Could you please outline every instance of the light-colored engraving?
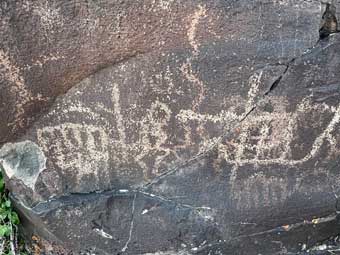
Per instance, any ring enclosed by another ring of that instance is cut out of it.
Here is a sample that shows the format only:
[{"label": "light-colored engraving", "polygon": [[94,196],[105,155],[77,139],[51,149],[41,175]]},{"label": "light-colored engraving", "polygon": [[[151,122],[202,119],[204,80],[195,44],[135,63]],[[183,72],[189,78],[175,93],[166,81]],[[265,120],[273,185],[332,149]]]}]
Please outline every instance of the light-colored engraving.
[{"label": "light-colored engraving", "polygon": [[185,144],[188,146],[192,146],[193,141],[192,132],[190,125],[191,122],[195,122],[198,126],[198,130],[202,130],[200,137],[200,141],[198,147],[199,149],[198,154],[201,154],[209,150],[221,141],[220,136],[214,137],[210,136],[205,126],[206,124],[211,123],[215,125],[220,125],[222,129],[222,127],[227,129],[237,122],[239,119],[241,117],[232,111],[228,111],[222,110],[218,115],[204,114],[198,113],[191,110],[181,110],[176,116],[176,118],[181,125],[184,130],[185,136]]},{"label": "light-colored engraving", "polygon": [[35,98],[32,94],[27,87],[25,83],[24,79],[21,74],[20,68],[11,62],[10,58],[7,53],[0,49],[0,66],[5,69],[0,74],[5,80],[11,82],[10,88],[10,92],[13,94],[12,97],[17,99],[15,104],[14,117],[13,122],[7,124],[15,129],[18,127],[23,127],[23,117],[25,113],[24,107],[32,101],[35,100],[41,101],[45,101],[39,93]]},{"label": "light-colored engraving", "polygon": [[[249,164],[260,165],[278,164],[289,165],[295,165],[303,163],[309,160],[315,156],[325,141],[328,141],[333,148],[337,143],[332,133],[337,125],[340,121],[340,107],[328,107],[324,105],[312,106],[308,100],[303,100],[299,106],[297,111],[293,113],[289,113],[282,109],[276,109],[274,113],[264,112],[257,112],[248,116],[239,129],[238,139],[222,143],[218,142],[218,138],[210,138],[204,141],[205,137],[201,137],[203,144],[214,144],[217,140],[219,154],[229,163],[239,165]],[[305,156],[299,159],[293,159],[290,145],[293,140],[298,118],[300,114],[304,114],[309,110],[316,110],[334,113],[332,119],[324,130],[314,141],[310,151],[306,152]],[[189,110],[183,110],[177,115],[177,119],[185,125],[193,121],[201,125],[203,130],[205,124],[209,122],[215,123],[227,127],[229,123],[234,123],[240,117],[231,111],[221,111],[219,115],[198,114]],[[247,106],[253,101],[248,99]],[[278,97],[277,100],[282,100]]]},{"label": "light-colored engraving", "polygon": [[249,87],[248,95],[248,99],[245,112],[249,112],[254,106],[255,102],[255,98],[258,96],[260,84],[261,84],[261,79],[263,74],[263,70],[262,70],[258,73],[254,73],[249,79],[248,83],[250,88]]},{"label": "light-colored engraving", "polygon": [[240,128],[238,138],[236,141],[228,141],[224,144],[219,144],[219,152],[227,162],[242,165],[246,163],[254,164],[279,163],[281,159],[284,164],[287,149],[292,139],[293,132],[291,132],[292,127],[284,128],[279,127],[286,127],[287,123],[291,125],[296,124],[290,119],[294,119],[295,115],[284,112],[274,113],[265,113],[265,112],[260,115],[250,115]]},{"label": "light-colored engraving", "polygon": [[125,145],[126,143],[126,134],[124,122],[124,118],[121,111],[121,108],[120,103],[121,105],[120,98],[120,92],[117,84],[114,83],[112,86],[112,95],[113,111],[116,118],[117,126],[119,137],[119,139],[122,145]]},{"label": "light-colored engraving", "polygon": [[[182,109],[175,116],[170,106],[157,98],[147,107],[142,110],[131,100],[132,104],[126,106],[119,85],[115,83],[110,85],[111,101],[111,108],[99,102],[93,110],[77,100],[69,103],[67,108],[61,107],[63,114],[58,110],[51,113],[62,120],[62,116],[72,112],[77,113],[91,120],[100,120],[102,127],[96,126],[67,123],[54,127],[45,127],[38,132],[39,141],[47,152],[51,144],[57,155],[57,161],[61,168],[74,168],[82,174],[96,173],[99,168],[90,162],[102,161],[107,168],[108,160],[117,167],[117,177],[132,176],[138,171],[142,171],[144,178],[148,180],[167,170],[171,164],[175,165],[183,163],[187,159],[178,152],[182,150],[189,154],[201,154],[216,146],[219,158],[234,166],[231,180],[232,188],[236,190],[237,171],[240,166],[251,163],[255,168],[264,165],[277,164],[291,166],[301,164],[316,156],[321,147],[327,141],[332,149],[336,148],[337,142],[333,134],[336,127],[340,121],[340,107],[332,107],[324,103],[315,105],[308,97],[300,101],[295,112],[287,112],[288,99],[281,97],[270,96],[270,100],[275,103],[275,111],[271,112],[260,111],[258,106],[251,114],[247,115],[258,104],[257,100],[263,99],[261,83],[263,76],[262,71],[258,71],[249,78],[248,85],[248,95],[246,99],[239,96],[228,98],[234,106],[221,110],[216,114],[211,114],[198,112],[194,109]],[[333,113],[333,117],[321,134],[314,139],[312,147],[300,158],[293,158],[291,144],[298,134],[299,116],[303,116],[313,111]],[[203,85],[201,81],[192,74],[190,62],[181,67],[188,80]],[[181,136],[174,144],[171,137],[172,131],[168,129],[172,121],[176,121],[175,126],[180,130]],[[223,134],[230,132],[235,132],[235,125],[241,121],[235,137],[229,140],[222,141]],[[168,79],[169,83],[173,82],[169,70],[152,78],[161,80]],[[168,87],[163,89],[151,84],[156,93],[171,94]],[[114,123],[110,123],[111,117],[106,123],[103,113],[114,118]],[[72,159],[67,161],[68,154],[66,148],[70,148]],[[245,107],[243,113],[239,113],[240,109],[235,108],[240,105]],[[217,129],[214,133],[208,128],[210,125]],[[102,146],[97,147],[97,138]],[[121,66],[122,71],[127,67]],[[92,134],[98,132],[97,137]],[[135,109],[138,114],[134,114]]]},{"label": "light-colored engraving", "polygon": [[297,180],[295,187],[289,188],[288,180],[285,178],[276,177],[272,176],[268,177],[261,173],[257,173],[247,178],[242,180],[242,183],[235,183],[232,186],[232,195],[233,201],[238,209],[248,209],[253,208],[264,207],[268,207],[286,200],[288,198],[299,188],[301,181]]},{"label": "light-colored engraving", "polygon": [[171,6],[175,0],[158,0],[154,2],[158,5],[156,6],[159,6],[162,10],[169,11],[170,11],[171,7]]},{"label": "light-colored engraving", "polygon": [[189,43],[193,49],[193,54],[196,55],[198,54],[200,45],[196,40],[197,27],[199,23],[200,19],[206,17],[206,11],[207,11],[205,7],[201,5],[199,5],[198,8],[190,18],[190,23],[188,27],[187,35]]},{"label": "light-colored engraving", "polygon": [[103,128],[91,125],[85,125],[70,123],[64,123],[57,126],[47,126],[37,130],[37,135],[39,143],[45,152],[53,151],[56,163],[61,169],[66,170],[72,169],[72,171],[78,171],[77,175],[79,179],[83,176],[92,174],[96,178],[99,171],[107,173],[108,169],[109,152],[108,151],[109,138],[107,134],[103,129]]},{"label": "light-colored engraving", "polygon": [[205,88],[203,81],[200,80],[193,72],[190,59],[188,59],[181,67],[180,69],[183,74],[188,81],[194,84],[196,88],[195,89],[197,92],[197,96],[196,96],[194,101],[193,102],[192,110],[195,111],[197,111],[204,98]]},{"label": "light-colored engraving", "polygon": [[62,26],[64,22],[63,16],[59,14],[59,9],[56,9],[47,2],[49,1],[42,1],[33,9],[33,13],[39,17],[40,19],[40,23],[42,27],[46,34],[52,30],[54,26],[59,25],[57,26]]},{"label": "light-colored engraving", "polygon": [[[113,152],[111,154],[112,160],[120,165],[135,163],[142,169],[144,178],[148,180],[150,173],[157,174],[160,170],[165,159],[171,156],[178,158],[178,155],[168,146],[166,146],[168,135],[166,129],[169,123],[172,112],[166,104],[156,100],[151,106],[150,109],[145,109],[142,119],[134,119],[126,118],[122,112],[120,91],[117,84],[113,84],[112,89],[112,94],[113,112],[116,122],[118,137],[111,140],[110,146]],[[135,137],[131,139],[130,135],[136,132],[128,126],[133,126],[138,127],[138,131]],[[133,168],[131,171],[135,171]]]},{"label": "light-colored engraving", "polygon": [[49,62],[53,62],[64,59],[66,58],[57,54],[49,54],[47,55],[41,55],[34,59],[33,58],[31,64],[25,66],[25,69],[29,70],[33,67],[38,66],[41,68],[47,63]]},{"label": "light-colored engraving", "polygon": [[[108,120],[103,114],[101,114],[92,110],[92,109],[88,107],[82,102],[73,98],[72,99],[67,101],[67,103],[68,107],[64,107],[63,108],[64,104],[59,104],[48,113],[47,116],[61,122],[65,121],[63,116],[69,116],[71,112],[72,113],[77,114],[81,114],[82,118],[85,118],[89,120],[93,120],[100,121],[102,126],[101,127],[105,132],[109,133],[111,129],[111,125]],[[106,114],[112,115],[114,114],[112,110],[105,107],[102,103],[98,102],[96,105],[96,109],[97,109]],[[82,93],[78,91],[77,93]]]},{"label": "light-colored engraving", "polygon": [[[258,172],[245,179],[239,180],[234,179],[231,183],[231,192],[233,201],[236,207],[241,210],[255,208],[271,207],[283,203],[296,192],[309,194],[315,192],[323,192],[325,188],[322,182],[316,182],[309,186],[303,186],[303,177],[299,178],[300,177],[295,178],[294,183],[290,182],[287,177],[268,176],[263,172]],[[315,169],[313,174],[320,174],[321,169]]]},{"label": "light-colored engraving", "polygon": [[195,121],[203,123],[209,122],[216,123],[225,123],[239,119],[239,115],[231,111],[229,111],[221,110],[219,114],[217,115],[205,114],[197,113],[191,110],[181,110],[179,114],[176,117],[179,121],[184,123],[187,122],[191,121]]},{"label": "light-colored engraving", "polygon": [[154,158],[154,165],[152,171],[153,174],[157,174],[164,159],[168,157],[173,151],[165,146],[168,136],[168,135],[165,129],[168,125],[171,115],[171,109],[165,104],[157,101],[151,105],[151,109],[147,110],[147,113],[145,117],[140,123],[141,130],[139,132],[139,142],[132,146],[135,148],[139,146],[139,151],[136,155],[137,162],[143,167],[145,171],[149,168],[143,161],[145,157],[151,154]]}]

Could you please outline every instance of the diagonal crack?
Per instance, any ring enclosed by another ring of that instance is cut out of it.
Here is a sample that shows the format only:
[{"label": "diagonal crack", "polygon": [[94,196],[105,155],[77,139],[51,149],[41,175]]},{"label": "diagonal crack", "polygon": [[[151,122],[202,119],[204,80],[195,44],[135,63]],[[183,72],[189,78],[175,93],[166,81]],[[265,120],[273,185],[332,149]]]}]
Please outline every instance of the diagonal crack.
[{"label": "diagonal crack", "polygon": [[283,77],[287,72],[289,68],[290,64],[291,63],[296,59],[292,59],[287,65],[285,65],[286,67],[282,74],[274,81],[270,87],[265,93],[264,95],[266,96],[270,93],[278,86],[281,81]]},{"label": "diagonal crack", "polygon": [[134,196],[132,203],[131,216],[132,219],[131,220],[130,224],[128,240],[126,242],[124,246],[121,250],[123,252],[124,252],[128,249],[128,245],[130,244],[132,236],[134,225],[134,220],[135,208],[135,204],[137,193],[135,193]]},{"label": "diagonal crack", "polygon": [[337,218],[338,214],[334,213],[323,217],[315,218],[311,220],[303,220],[303,221],[291,224],[283,225],[267,230],[246,235],[241,235],[234,238],[234,239],[238,239],[252,237],[271,233],[288,232],[303,226],[311,225],[315,225],[333,221],[338,219]]},{"label": "diagonal crack", "polygon": [[212,210],[210,209],[212,208],[203,206],[204,207],[198,207],[183,203],[181,203],[177,201],[175,201],[167,197],[156,194],[143,191],[140,190],[138,191],[137,190],[133,192],[138,192],[146,196],[150,198],[156,199],[163,202],[172,203],[176,205],[181,207],[186,208],[193,210]]},{"label": "diagonal crack", "polygon": [[[140,194],[151,199],[155,200],[169,204],[170,203],[174,205],[179,207],[188,209],[199,212],[204,211],[209,211],[213,210],[209,207],[204,206],[198,207],[176,201],[164,196],[145,191],[133,189],[124,189],[116,190],[112,189],[99,192],[79,193],[72,193],[66,196],[56,198],[46,201],[40,202],[32,208],[24,207],[27,209],[40,214],[44,214],[50,211],[60,207],[62,205],[67,206],[71,204],[80,204],[85,201],[99,200],[98,199],[99,196],[107,197],[112,196],[130,195],[133,196],[132,211],[132,215],[135,211],[134,206],[138,194]],[[16,197],[12,199],[17,200]]]},{"label": "diagonal crack", "polygon": [[[167,171],[156,177],[152,180],[140,188],[142,190],[146,190],[153,185],[156,184],[165,178],[175,173],[184,167],[186,167],[190,165],[195,162],[196,162],[204,157],[210,152],[225,138],[234,133],[230,132],[227,132],[218,138],[216,142],[210,146],[204,151],[198,154],[190,159],[179,165]],[[235,131],[240,127],[242,122],[246,120],[247,118],[256,108],[254,105],[253,107],[240,117],[239,121],[235,121],[233,131]]]},{"label": "diagonal crack", "polygon": [[235,241],[239,241],[243,239],[247,239],[253,237],[261,236],[271,234],[280,234],[280,233],[292,231],[299,228],[307,226],[315,226],[319,224],[328,223],[335,221],[338,221],[338,213],[332,213],[332,214],[310,220],[303,220],[303,221],[291,224],[283,225],[277,227],[262,231],[253,233],[251,234],[239,235],[228,240],[220,240],[217,242],[211,243],[201,247],[199,249],[195,249],[195,252],[201,252],[209,248],[214,247]]},{"label": "diagonal crack", "polygon": [[[242,124],[256,109],[266,98],[266,96],[274,90],[278,85],[283,77],[287,72],[289,68],[289,65],[286,65],[286,69],[283,72],[272,84],[268,90],[263,94],[261,99],[256,103],[252,106],[251,106],[249,110],[242,115],[241,115],[239,119],[235,121],[237,123],[232,123],[233,129],[226,132],[217,139],[217,141],[207,148],[207,149],[181,164],[167,171],[156,177],[148,183],[144,185],[139,189],[145,190],[152,186],[152,185],[156,184],[165,178],[175,173],[184,167],[186,167],[195,162],[203,158],[217,146],[222,140],[227,138],[240,128]],[[296,59],[294,59],[288,63],[290,63]]]},{"label": "diagonal crack", "polygon": [[[277,88],[282,80],[296,60],[301,58],[314,52],[314,50],[321,51],[329,47],[328,41],[325,47],[323,47],[323,40],[318,40],[313,46],[305,50],[300,56],[292,58],[291,60],[285,63],[279,63],[279,65],[283,65],[287,67],[285,69],[282,73],[271,85],[267,91],[263,94],[261,99],[256,103],[246,112],[237,120],[235,122],[237,123],[232,123],[233,129],[226,132],[217,139],[217,141],[210,146],[204,151],[196,155],[190,159],[179,165],[163,173],[141,187],[140,190],[145,190],[158,183],[162,180],[171,175],[172,175],[184,167],[186,167],[199,160],[206,156],[209,153],[219,144],[220,144],[222,140],[227,138],[237,130],[239,129],[242,124],[258,107],[260,105],[266,100],[268,95],[276,88]],[[321,45],[321,49],[317,48]]]}]

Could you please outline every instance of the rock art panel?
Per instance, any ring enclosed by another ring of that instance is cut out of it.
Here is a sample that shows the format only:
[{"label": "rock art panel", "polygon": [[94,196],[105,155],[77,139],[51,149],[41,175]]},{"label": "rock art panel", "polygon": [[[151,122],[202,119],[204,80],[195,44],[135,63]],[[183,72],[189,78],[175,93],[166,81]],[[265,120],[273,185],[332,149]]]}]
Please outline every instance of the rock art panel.
[{"label": "rock art panel", "polygon": [[[200,1],[149,1],[137,2],[132,0],[125,3],[115,2],[105,0],[93,2],[83,0],[66,2],[47,0],[36,2],[29,0],[20,0],[17,5],[5,0],[0,5],[1,31],[2,42],[0,46],[1,103],[1,144],[20,134],[36,120],[35,116],[48,108],[58,96],[63,94],[74,85],[91,74],[105,67],[147,52],[166,52],[173,49],[191,48],[194,56],[198,54],[201,46],[218,44],[226,42],[231,45],[243,44],[249,53],[253,51],[271,61],[285,60],[297,56],[317,41],[321,17],[324,7],[317,1],[269,1],[259,0],[250,2]],[[230,49],[233,54],[238,55],[237,49]]]},{"label": "rock art panel", "polygon": [[[339,74],[339,34],[333,32],[320,40],[319,28],[324,27],[328,4],[317,1],[178,1],[110,2],[104,1],[80,1],[67,3],[23,1],[24,5],[9,7],[10,13],[0,12],[4,19],[1,24],[9,35],[0,52],[0,75],[3,89],[0,116],[7,116],[5,124],[0,124],[0,143],[13,140],[0,148],[0,159],[13,200],[22,216],[27,234],[35,234],[70,253],[121,254],[282,254],[298,252],[340,232],[338,214],[340,137],[337,131],[340,125]],[[10,45],[20,34],[27,42],[15,51]],[[26,35],[32,24],[40,24],[32,31],[38,38]],[[31,21],[25,28],[19,19],[20,15]],[[17,24],[18,35],[14,34],[11,22]],[[338,4],[331,3],[336,17]]]},{"label": "rock art panel", "polygon": [[[272,82],[284,72],[286,66],[265,67],[253,73],[249,70],[249,77],[244,78],[244,94],[230,97],[225,96],[222,102],[222,110],[220,104],[210,105],[218,97],[222,98],[225,88],[223,83],[201,96],[202,91],[197,89],[197,81],[208,88],[214,84],[216,77],[209,77],[204,81],[200,81],[198,77],[193,78],[195,70],[191,67],[183,73],[183,68],[187,63],[187,57],[178,55],[165,56],[166,62],[160,62],[162,58],[151,55],[141,58],[139,63],[126,63],[114,68],[109,68],[85,80],[54,104],[49,112],[28,131],[25,139],[34,140],[51,160],[47,162],[48,168],[42,175],[59,175],[61,181],[55,192],[90,192],[103,189],[110,189],[117,185],[123,188],[143,186],[170,169],[181,165],[197,155],[202,154],[216,144],[225,131],[245,116],[268,90]],[[150,69],[139,72],[142,65],[150,65]],[[197,69],[203,65],[196,60]],[[236,100],[244,103],[236,105]],[[197,110],[198,104],[202,110]]]}]

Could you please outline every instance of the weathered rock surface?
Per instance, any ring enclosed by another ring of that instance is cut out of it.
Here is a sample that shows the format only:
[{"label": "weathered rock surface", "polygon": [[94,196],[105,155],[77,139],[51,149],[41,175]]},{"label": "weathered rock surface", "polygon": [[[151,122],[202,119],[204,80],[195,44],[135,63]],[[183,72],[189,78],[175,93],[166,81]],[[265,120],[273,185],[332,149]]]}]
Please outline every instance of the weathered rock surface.
[{"label": "weathered rock surface", "polygon": [[[339,232],[337,200],[339,194],[340,118],[340,34],[335,33],[319,41],[319,30],[326,6],[319,1],[104,1],[38,2],[24,1],[20,4],[3,3],[0,23],[6,38],[0,47],[1,117],[6,120],[0,126],[0,139],[7,142],[0,150],[0,158],[13,199],[24,218],[26,229],[67,250],[76,253],[90,251],[95,254],[285,254],[297,252]],[[340,9],[340,4],[333,3],[332,10]]]}]

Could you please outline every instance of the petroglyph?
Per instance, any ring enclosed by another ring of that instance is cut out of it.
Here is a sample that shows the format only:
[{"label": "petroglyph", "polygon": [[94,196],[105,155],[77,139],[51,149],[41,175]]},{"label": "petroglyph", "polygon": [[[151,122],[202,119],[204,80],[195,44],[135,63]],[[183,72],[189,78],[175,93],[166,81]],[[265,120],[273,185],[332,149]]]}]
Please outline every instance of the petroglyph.
[{"label": "petroglyph", "polygon": [[[294,114],[290,116],[284,113],[274,114],[270,114],[270,116],[259,118],[252,116],[249,121],[250,124],[252,120],[258,124],[259,119],[267,120],[264,125],[271,125],[273,132],[271,139],[266,143],[262,142],[262,139],[268,139],[268,136],[260,136],[261,143],[254,147],[248,145],[248,150],[249,149],[254,149],[268,155],[271,152],[278,151],[274,154],[280,156],[276,158],[272,157],[267,157],[266,159],[245,157],[240,157],[235,160],[237,164],[244,164],[248,163],[253,164],[272,164],[295,165],[303,163],[313,158],[317,153],[325,141],[329,141],[332,145],[334,142],[334,138],[331,133],[334,131],[335,127],[340,121],[340,105],[335,110],[333,117],[325,129],[314,141],[311,149],[302,159],[292,159],[292,155],[289,155],[289,145],[293,138],[294,132],[291,131],[294,129],[294,118],[296,122],[298,115]],[[249,126],[244,128],[249,130]],[[274,123],[278,121],[282,123]],[[285,125],[286,122],[289,126]],[[246,142],[244,146],[247,146]],[[261,146],[265,143],[265,146]],[[233,163],[233,160],[229,161]]]},{"label": "petroglyph", "polygon": [[254,107],[255,99],[259,91],[259,87],[261,83],[261,80],[263,73],[262,69],[259,73],[255,73],[250,77],[248,82],[250,87],[249,91],[248,92],[248,101],[246,105],[246,109],[245,112],[248,112]]},{"label": "petroglyph", "polygon": [[190,59],[188,59],[181,67],[180,69],[183,74],[187,80],[194,84],[196,88],[195,89],[197,95],[193,103],[192,109],[194,110],[192,111],[197,111],[204,98],[204,91],[205,86],[204,84],[193,72]]},{"label": "petroglyph", "polygon": [[9,81],[15,84],[17,86],[12,90],[19,90],[22,94],[22,96],[28,96],[27,91],[25,87],[24,81],[20,74],[20,70],[17,66],[12,63],[8,54],[2,50],[0,50],[0,59],[1,67],[3,70],[2,76],[4,74],[4,78]]},{"label": "petroglyph", "polygon": [[290,114],[283,111],[278,113],[269,113],[263,112],[258,115],[249,115],[246,121],[240,127],[239,134],[237,140],[231,141],[227,141],[225,144],[221,143],[218,145],[218,149],[222,157],[230,163],[236,163],[238,166],[246,163],[257,164],[262,164],[269,163],[272,161],[277,161],[284,160],[290,147],[289,146],[292,140],[294,132],[293,131],[296,117],[295,114]]},{"label": "petroglyph", "polygon": [[[256,115],[252,114],[248,116],[246,121],[240,127],[239,134],[237,139],[217,144],[219,155],[229,163],[239,165],[249,164],[262,165],[274,164],[295,165],[303,163],[313,158],[317,153],[326,140],[334,147],[336,143],[335,139],[332,134],[336,126],[340,121],[340,107],[326,107],[322,105],[317,106],[317,110],[334,113],[333,117],[326,128],[314,141],[310,151],[306,153],[304,157],[299,159],[293,159],[290,146],[296,130],[298,118],[300,114],[305,114],[308,110],[314,110],[315,106],[308,105],[309,101],[303,100],[297,111],[293,113],[287,113],[284,109],[280,109],[276,112],[272,113],[258,111]],[[190,121],[195,121],[203,130],[205,125],[209,122],[219,124],[222,126],[228,126],[240,117],[231,111],[221,111],[219,115],[199,114],[195,113],[189,110],[183,110],[177,115],[177,119],[187,126]],[[205,137],[201,137],[203,144],[215,144],[218,137],[210,138],[204,141]]]},{"label": "petroglyph", "polygon": [[[236,180],[230,181],[232,195],[232,199],[238,209],[244,210],[245,209],[265,207],[272,207],[284,202],[296,192],[303,192],[302,184],[303,182],[303,178],[297,178],[294,184],[290,183],[288,179],[284,177],[266,176],[266,174],[262,172],[259,172],[252,175],[248,179]],[[324,186],[319,186],[319,183],[314,183],[312,187],[308,187],[307,192],[312,190],[316,192],[324,190]]]},{"label": "petroglyph", "polygon": [[[137,163],[147,172],[151,167],[151,174],[157,174],[161,167],[162,162],[168,157],[172,154],[176,157],[179,156],[170,149],[166,144],[168,137],[165,129],[168,125],[171,115],[171,109],[165,104],[157,101],[151,105],[151,109],[147,110],[147,113],[143,120],[140,121],[140,125],[141,129],[138,136],[138,143],[129,145],[135,150]],[[154,160],[154,164],[148,166],[144,161],[145,158],[153,154]],[[137,147],[140,150],[136,150]]]},{"label": "petroglyph", "polygon": [[124,118],[121,112],[120,101],[120,92],[117,84],[115,82],[112,87],[112,99],[114,115],[115,115],[117,124],[117,130],[119,135],[119,139],[122,145],[126,144],[126,135],[125,126],[123,120]]},{"label": "petroglyph", "polygon": [[8,81],[12,83],[10,87],[10,91],[13,95],[13,99],[14,98],[18,99],[16,101],[14,113],[14,122],[7,124],[10,126],[16,128],[17,125],[21,127],[23,125],[22,118],[25,112],[24,107],[30,102],[36,99],[39,100],[43,100],[43,98],[39,95],[35,98],[28,89],[23,78],[20,73],[20,68],[15,65],[10,59],[7,53],[0,49],[0,63],[1,77],[3,74],[3,79]]},{"label": "petroglyph", "polygon": [[49,5],[47,1],[45,2],[42,1],[38,7],[34,8],[33,13],[39,17],[40,19],[40,23],[45,31],[46,33],[51,30],[55,25],[62,26],[64,21],[63,16],[59,14],[59,9],[55,9],[53,6]]},{"label": "petroglyph", "polygon": [[[86,105],[80,100],[74,97],[67,99],[65,108],[65,102],[58,104],[48,113],[47,117],[64,123],[57,126],[47,126],[37,131],[38,140],[46,152],[50,151],[55,155],[58,166],[62,169],[69,169],[74,168],[79,171],[79,178],[84,174],[96,173],[98,169],[95,165],[99,160],[103,166],[102,170],[106,171],[107,166],[107,162],[110,156],[110,162],[115,162],[116,167],[126,169],[118,172],[117,175],[132,175],[136,172],[136,168],[126,168],[123,166],[134,164],[139,166],[137,172],[141,171],[146,180],[163,169],[165,169],[166,158],[181,159],[176,151],[169,145],[167,129],[169,125],[172,112],[168,105],[157,100],[151,104],[149,109],[144,109],[143,114],[135,118],[121,110],[121,99],[120,90],[117,84],[113,84],[110,88],[112,105],[111,109],[106,105],[98,103],[95,109]],[[98,126],[89,125],[80,123],[69,123],[62,118],[71,115],[92,122],[96,119]],[[138,128],[136,135],[131,136],[135,131]],[[100,145],[99,148],[95,142],[98,141]]]},{"label": "petroglyph", "polygon": [[163,10],[169,11],[171,8],[172,3],[173,5],[174,0],[160,0],[156,1],[153,2],[157,2],[155,3]]},{"label": "petroglyph", "polygon": [[64,123],[57,126],[48,126],[37,130],[37,137],[40,145],[45,153],[53,152],[56,159],[56,164],[62,169],[69,170],[67,169],[78,170],[77,176],[80,178],[85,175],[91,175],[95,177],[99,171],[107,173],[108,169],[109,149],[108,151],[109,138],[106,132],[100,127],[89,125],[85,125],[70,123]]},{"label": "petroglyph", "polygon": [[219,114],[218,115],[206,114],[198,113],[194,112],[191,110],[181,110],[179,114],[178,113],[176,117],[180,122],[197,121],[203,123],[209,122],[216,123],[227,123],[239,119],[239,115],[238,115],[232,111],[229,111],[221,110]]},{"label": "petroglyph", "polygon": [[[300,183],[299,182],[295,184],[296,188],[289,188],[289,183],[288,185],[287,179],[276,177],[271,176],[267,177],[262,173],[258,173],[242,181],[242,183],[233,183],[232,188],[232,198],[238,209],[242,209],[257,208],[261,206],[271,206],[286,200],[292,194],[298,189]],[[254,192],[254,189],[260,186],[262,188],[260,192]]]},{"label": "petroglyph", "polygon": [[206,17],[206,8],[203,6],[199,5],[198,8],[190,18],[189,20],[191,21],[188,27],[188,29],[187,34],[189,43],[193,49],[193,54],[196,55],[199,53],[199,44],[196,40],[197,27],[199,23],[200,19]]},{"label": "petroglyph", "polygon": [[[63,122],[63,115],[59,114],[62,113],[68,116],[72,113],[73,114],[81,115],[81,116],[89,121],[95,120],[100,122],[101,127],[105,132],[110,133],[112,132],[112,127],[108,120],[105,116],[114,114],[113,111],[104,106],[103,104],[98,102],[96,105],[96,109],[99,111],[95,111],[91,108],[85,105],[82,101],[73,99],[67,101],[68,107],[62,107],[62,105],[58,105],[47,114],[48,117]],[[81,92],[77,93],[81,95]]]},{"label": "petroglyph", "polygon": [[[324,103],[313,105],[308,97],[302,100],[295,112],[287,112],[285,105],[289,104],[280,96],[273,101],[281,102],[274,112],[263,112],[259,110],[249,115],[239,128],[237,138],[229,141],[221,142],[220,133],[210,134],[205,126],[210,125],[218,126],[220,131],[232,129],[244,114],[239,114],[233,106],[227,110],[221,110],[218,114],[198,113],[189,109],[182,109],[175,116],[170,105],[156,100],[137,119],[122,111],[120,90],[117,84],[113,84],[111,88],[112,109],[100,104],[95,111],[76,100],[70,103],[62,112],[68,114],[72,112],[87,116],[89,120],[98,119],[104,126],[99,127],[79,124],[67,123],[54,127],[46,127],[38,131],[39,142],[47,153],[50,143],[57,156],[57,160],[59,167],[67,169],[73,167],[81,171],[78,175],[94,173],[98,170],[98,166],[94,166],[91,162],[95,160],[102,162],[102,169],[106,171],[109,158],[119,166],[130,165],[133,161],[138,167],[138,171],[142,171],[145,181],[163,172],[169,165],[183,162],[184,157],[178,153],[183,149],[190,149],[192,153],[203,153],[215,145],[220,158],[235,166],[234,172],[235,178],[238,167],[246,164],[261,165],[278,164],[292,166],[306,162],[315,156],[323,144],[328,141],[330,147],[335,148],[337,143],[333,134],[336,126],[340,121],[340,107],[331,107]],[[332,113],[333,117],[326,128],[315,140],[309,151],[300,159],[293,158],[291,144],[297,133],[298,122],[299,116],[316,110],[327,113]],[[259,85],[262,75],[260,71],[249,79],[250,88],[247,99],[237,98],[248,109],[254,105],[259,92]],[[173,116],[176,121],[176,126],[184,135],[181,142],[171,143],[168,128]],[[108,122],[99,112],[103,112],[113,117],[116,129],[112,130],[112,123]],[[200,138],[193,142],[196,130],[200,130]],[[58,117],[57,111],[53,110],[49,115]],[[74,154],[65,153],[66,146]],[[123,171],[118,171],[118,175],[130,174]],[[134,168],[127,168],[126,171],[130,171],[135,172]],[[99,138],[99,148],[95,143]],[[133,131],[136,135],[130,136]],[[85,154],[90,156],[85,158]],[[71,156],[71,160],[66,159]]]},{"label": "petroglyph", "polygon": [[[142,170],[145,178],[148,179],[149,174],[157,174],[166,158],[170,156],[179,157],[170,147],[166,145],[168,137],[166,130],[169,123],[172,112],[168,105],[159,101],[152,102],[150,109],[145,109],[145,115],[140,119],[126,118],[123,114],[121,108],[120,95],[120,91],[117,84],[113,84],[112,91],[113,114],[116,122],[118,137],[118,139],[112,139],[110,145],[113,149],[112,157],[118,162],[128,164],[132,162],[136,162]],[[128,134],[132,132],[131,128],[128,126],[140,128],[135,138],[130,137]],[[152,160],[153,164],[149,164]]]},{"label": "petroglyph", "polygon": [[37,58],[33,60],[31,64],[25,66],[25,69],[29,70],[33,67],[38,66],[41,68],[47,63],[56,61],[60,60],[65,59],[65,56],[61,56],[56,54],[51,54],[47,55],[42,55]]}]

